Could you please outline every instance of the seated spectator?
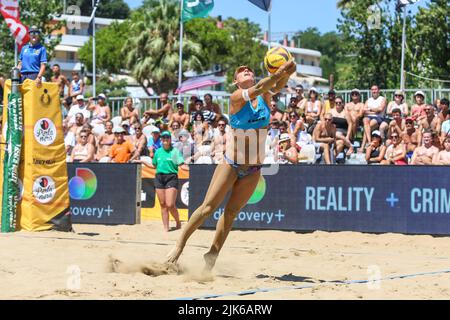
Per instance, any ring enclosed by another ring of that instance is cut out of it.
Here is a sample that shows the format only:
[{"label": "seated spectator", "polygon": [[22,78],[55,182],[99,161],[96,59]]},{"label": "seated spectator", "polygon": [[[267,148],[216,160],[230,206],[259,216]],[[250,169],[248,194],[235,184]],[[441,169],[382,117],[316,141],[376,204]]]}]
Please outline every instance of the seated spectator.
[{"label": "seated spectator", "polygon": [[161,118],[162,119],[164,123],[169,123],[173,113],[172,105],[169,103],[168,94],[163,92],[160,96],[160,102],[161,108],[160,108],[156,110],[148,110],[144,112],[144,116],[145,115],[156,120],[157,119]]},{"label": "seated spectator", "polygon": [[351,125],[351,129],[349,139],[352,140],[355,136],[357,132],[358,127],[363,125],[362,120],[364,113],[364,103],[361,102],[360,90],[355,88],[351,92],[351,101],[345,105],[346,111],[350,118]]},{"label": "seated spectator", "polygon": [[[94,147],[94,155],[96,151],[96,141],[95,137],[92,132],[92,126],[88,123],[87,123],[83,125],[82,130],[88,134],[88,141],[86,141]],[[78,135],[77,140],[77,142],[80,138]],[[81,136],[81,133],[80,134]]]},{"label": "seated spectator", "polygon": [[178,149],[183,156],[183,159],[184,157],[186,163],[190,163],[189,162],[191,158],[194,154],[194,144],[190,134],[187,130],[183,129],[179,132],[177,140],[179,140],[178,141],[174,143],[174,148]]},{"label": "seated spectator", "polygon": [[297,85],[295,89],[295,90],[297,97],[298,104],[297,105],[301,113],[303,114],[305,109],[305,106],[307,102],[306,96],[305,98],[304,93],[304,89],[302,85]]},{"label": "seated spectator", "polygon": [[130,137],[129,141],[133,144],[135,150],[132,157],[131,157],[130,161],[139,160],[145,160],[148,162],[146,163],[151,163],[151,159],[149,156],[149,150],[147,147],[147,139],[145,135],[143,134],[142,129],[142,125],[138,123],[136,123],[132,126],[134,127],[135,134],[130,136]]},{"label": "seated spectator", "polygon": [[392,112],[396,109],[400,109],[401,117],[406,117],[409,115],[409,111],[408,104],[404,101],[405,97],[404,93],[400,90],[396,90],[394,94],[394,100],[390,102],[389,103],[387,107],[386,112],[385,120],[389,121],[393,120]]},{"label": "seated spectator", "polygon": [[450,137],[448,137],[444,139],[443,144],[444,149],[437,154],[433,157],[432,164],[437,165],[450,165]]},{"label": "seated spectator", "polygon": [[149,150],[149,155],[152,159],[154,156],[154,154],[158,148],[159,149],[162,145],[162,142],[160,138],[160,133],[161,133],[160,129],[155,127],[152,131],[151,135],[153,136],[149,138],[147,143],[147,147]]},{"label": "seated spectator", "polygon": [[128,139],[130,135],[134,134],[134,129],[131,128],[130,123],[128,120],[124,120],[126,121],[122,121],[120,126],[125,130],[125,139]]},{"label": "seated spectator", "polygon": [[289,117],[289,121],[288,132],[293,138],[292,144],[294,145],[299,141],[301,140],[301,136],[302,132],[306,132],[306,129],[303,120],[299,118],[298,114],[294,112],[290,112]]},{"label": "seated spectator", "polygon": [[139,113],[137,109],[133,107],[133,100],[131,97],[127,97],[125,100],[123,107],[120,110],[120,115],[123,121],[127,120],[132,124],[139,122]]},{"label": "seated spectator", "polygon": [[367,147],[366,152],[366,157],[367,164],[380,164],[381,162],[385,157],[386,150],[386,146],[382,143],[381,135],[380,135],[379,131],[373,131],[372,134],[372,139],[370,145]]},{"label": "seated spectator", "polygon": [[353,153],[354,149],[352,144],[349,138],[350,138],[351,119],[344,107],[343,97],[339,96],[335,98],[333,103],[334,107],[330,109],[330,114],[332,115],[333,123],[336,127],[336,143],[335,154],[336,156],[343,152],[345,147],[347,150],[347,156]]},{"label": "seated spectator", "polygon": [[305,111],[306,123],[310,126],[311,126],[318,121],[320,116],[322,112],[322,105],[318,97],[319,94],[316,88],[312,87],[309,91],[309,99],[306,104]]},{"label": "seated spectator", "polygon": [[335,107],[336,95],[336,91],[333,89],[332,89],[328,91],[328,99],[324,102],[320,117],[320,119],[324,119],[323,118],[326,113],[331,113],[331,112]]},{"label": "seated spectator", "polygon": [[298,152],[295,146],[291,144],[291,141],[292,137],[288,134],[285,133],[280,135],[279,141],[278,154],[278,163],[283,164],[297,164],[298,162]]},{"label": "seated spectator", "polygon": [[444,98],[440,100],[439,105],[438,116],[442,124],[445,120],[446,122],[446,116],[449,112],[449,100],[445,98]]},{"label": "seated spectator", "polygon": [[413,117],[409,117],[405,119],[405,129],[402,133],[402,139],[405,145],[406,145],[407,155],[407,159],[411,159],[413,153],[419,144],[421,140],[421,134],[419,130],[415,128],[414,123]]},{"label": "seated spectator", "polygon": [[96,104],[93,99],[89,99],[89,103],[90,103],[88,108],[92,113],[92,118],[90,122],[93,126],[99,126],[97,125],[104,126],[105,122],[111,120],[111,112],[110,108],[106,103],[106,96],[103,94],[99,94],[97,99],[98,99]]},{"label": "seated spectator", "polygon": [[190,97],[190,101],[188,105],[188,113],[191,115],[197,111],[196,108],[196,101],[199,100],[197,96],[195,95],[194,95]]},{"label": "seated spectator", "polygon": [[194,116],[193,131],[192,131],[195,144],[197,145],[201,145],[205,140],[212,140],[214,133],[208,121],[206,121],[201,112],[197,112]]},{"label": "seated spectator", "polygon": [[422,141],[423,141],[421,146],[416,148],[413,154],[411,161],[411,165],[428,165],[432,164],[433,158],[439,153],[439,149],[433,145],[433,132],[427,129],[422,136]]},{"label": "seated spectator", "polygon": [[223,163],[224,159],[224,154],[226,150],[226,125],[227,125],[226,121],[222,118],[218,121],[218,134],[214,136],[212,145],[213,145],[212,155],[213,159],[214,164],[219,164]]},{"label": "seated spectator", "polygon": [[418,121],[420,131],[423,132],[428,129],[439,134],[441,130],[441,122],[439,118],[435,113],[434,108],[430,105],[425,105],[424,109],[426,116],[421,118],[423,119]]},{"label": "seated spectator", "polygon": [[[388,131],[386,145],[388,146],[391,144],[390,135],[393,132],[398,133],[401,138],[403,133],[406,128],[406,123],[405,119],[402,119],[401,114],[401,110],[399,109],[394,109],[391,114],[392,114],[392,119],[390,122],[388,128],[387,126]],[[385,126],[380,126],[380,131],[382,130],[386,130]]]},{"label": "seated spectator", "polygon": [[76,139],[83,128],[84,124],[86,123],[84,118],[83,113],[77,113],[75,116],[75,120],[73,124],[68,127],[69,128],[69,132],[73,134],[73,138]]},{"label": "seated spectator", "polygon": [[216,121],[217,115],[215,112],[207,109],[205,107],[202,100],[197,100],[195,103],[196,108],[197,112],[201,112],[205,121],[206,121],[210,124],[212,124]]},{"label": "seated spectator", "polygon": [[328,113],[324,115],[324,121],[317,124],[314,130],[313,135],[313,141],[319,145],[319,151],[323,156],[324,160],[326,164],[331,164],[331,152],[332,148],[336,141],[336,127],[333,123],[332,114]]},{"label": "seated spectator", "polygon": [[[371,89],[371,96],[366,102],[364,108],[364,116],[363,120],[364,128],[364,135],[362,143],[362,148],[364,148],[366,143],[371,140],[371,132],[380,128],[380,126],[384,118],[384,114],[386,107],[386,99],[380,95],[380,91],[377,85],[373,85]],[[385,132],[380,131],[382,139],[385,140]]]},{"label": "seated spectator", "polygon": [[222,111],[219,105],[218,104],[213,102],[213,98],[211,94],[205,94],[204,97],[204,107],[206,110],[214,112],[219,118],[222,114]]},{"label": "seated spectator", "polygon": [[84,96],[79,94],[76,98],[76,103],[72,105],[67,116],[66,121],[67,119],[67,123],[70,127],[75,121],[75,115],[78,113],[82,113],[84,118],[84,123],[86,123],[90,120],[91,114],[91,113],[87,107]]},{"label": "seated spectator", "polygon": [[113,130],[113,124],[111,121],[107,121],[105,125],[105,133],[98,138],[97,143],[97,152],[96,157],[97,161],[102,162],[109,162],[109,158],[110,150],[115,141],[115,136],[112,130]]},{"label": "seated spectator", "polygon": [[169,123],[169,128],[173,122],[176,121],[185,129],[189,129],[189,121],[190,119],[189,114],[184,111],[184,107],[183,103],[180,100],[176,102],[177,112],[174,112]]},{"label": "seated spectator", "polygon": [[110,156],[111,162],[116,163],[128,163],[132,156],[134,151],[134,147],[132,143],[126,140],[125,139],[125,131],[122,127],[118,127],[113,130],[116,140],[112,146],[110,152]]},{"label": "seated spectator", "polygon": [[416,121],[420,120],[425,117],[426,117],[425,108],[425,95],[422,91],[418,91],[414,94],[414,98],[416,103],[412,106],[411,110],[411,114],[412,118]]},{"label": "seated spectator", "polygon": [[450,111],[448,110],[447,110],[443,112],[443,116],[444,120],[442,124],[441,129],[440,140],[443,142],[445,138],[449,137],[450,135]]},{"label": "seated spectator", "polygon": [[88,142],[89,133],[84,130],[82,130],[79,137],[80,138],[79,142],[75,145],[72,151],[70,158],[70,162],[83,162],[81,163],[90,162],[94,160],[94,158],[95,150],[93,145],[92,144]]},{"label": "seated spectator", "polygon": [[177,121],[173,121],[170,125],[169,127],[169,131],[171,134],[172,143],[174,143],[178,141],[178,136],[180,129],[181,131],[181,126],[179,122]]},{"label": "seated spectator", "polygon": [[381,163],[383,165],[406,165],[408,164],[406,156],[406,147],[402,140],[397,132],[393,132],[391,135],[392,144],[386,149],[385,158]]},{"label": "seated spectator", "polygon": [[213,162],[212,157],[213,147],[213,143],[211,139],[204,139],[204,140],[196,144],[196,151],[194,155],[192,156],[191,163],[200,164],[212,164]]},{"label": "seated spectator", "polygon": [[282,121],[283,119],[284,113],[279,110],[276,102],[272,100],[271,99],[270,112],[270,122],[272,122],[276,120],[278,121]]},{"label": "seated spectator", "polygon": [[284,133],[288,133],[288,126],[286,122],[285,121],[281,121],[283,122],[280,122],[279,127],[279,133],[280,135]]},{"label": "seated spectator", "polygon": [[290,114],[295,113],[299,119],[301,117],[302,113],[299,107],[298,106],[298,101],[297,97],[293,96],[290,98],[290,102],[281,120],[284,121],[289,121]]}]

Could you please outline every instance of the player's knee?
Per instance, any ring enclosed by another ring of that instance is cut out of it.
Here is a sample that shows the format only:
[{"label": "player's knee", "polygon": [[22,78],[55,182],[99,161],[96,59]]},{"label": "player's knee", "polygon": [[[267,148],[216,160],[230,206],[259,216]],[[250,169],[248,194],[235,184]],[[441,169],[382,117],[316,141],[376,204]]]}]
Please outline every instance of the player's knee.
[{"label": "player's knee", "polygon": [[205,217],[210,216],[213,210],[214,210],[214,206],[212,204],[208,203],[203,203],[201,207],[201,215]]}]

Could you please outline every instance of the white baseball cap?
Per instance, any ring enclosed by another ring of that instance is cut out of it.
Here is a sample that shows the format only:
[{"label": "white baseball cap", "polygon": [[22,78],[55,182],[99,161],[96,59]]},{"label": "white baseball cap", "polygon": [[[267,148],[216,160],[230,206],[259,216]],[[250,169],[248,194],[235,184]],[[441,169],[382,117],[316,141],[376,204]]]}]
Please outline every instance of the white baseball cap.
[{"label": "white baseball cap", "polygon": [[154,130],[150,131],[153,133],[160,133],[160,129],[156,127],[152,129]]},{"label": "white baseball cap", "polygon": [[309,90],[309,92],[312,91],[316,93],[318,93],[318,91],[315,87],[311,87]]},{"label": "white baseball cap", "polygon": [[424,92],[420,90],[418,91],[414,94],[414,97],[418,95],[422,95],[425,99],[426,96]]},{"label": "white baseball cap", "polygon": [[102,99],[106,100],[106,95],[102,93],[98,95],[98,98],[102,98]]},{"label": "white baseball cap", "polygon": [[78,95],[76,98],[76,100],[83,100],[84,102],[85,99],[83,95]]},{"label": "white baseball cap", "polygon": [[279,142],[287,141],[291,139],[290,135],[288,133],[285,133],[281,134],[279,138]]}]

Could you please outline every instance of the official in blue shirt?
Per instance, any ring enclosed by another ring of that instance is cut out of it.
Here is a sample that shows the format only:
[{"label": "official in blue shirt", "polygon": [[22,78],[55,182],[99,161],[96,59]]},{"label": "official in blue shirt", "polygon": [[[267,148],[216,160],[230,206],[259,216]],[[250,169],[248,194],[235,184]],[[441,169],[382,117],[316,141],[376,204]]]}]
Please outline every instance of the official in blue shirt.
[{"label": "official in blue shirt", "polygon": [[30,40],[29,44],[25,45],[22,49],[20,54],[19,59],[18,67],[21,72],[21,83],[27,79],[36,80],[38,88],[42,82],[42,77],[46,69],[47,57],[46,49],[40,42],[40,36],[41,32],[36,26],[32,26],[29,30]]}]

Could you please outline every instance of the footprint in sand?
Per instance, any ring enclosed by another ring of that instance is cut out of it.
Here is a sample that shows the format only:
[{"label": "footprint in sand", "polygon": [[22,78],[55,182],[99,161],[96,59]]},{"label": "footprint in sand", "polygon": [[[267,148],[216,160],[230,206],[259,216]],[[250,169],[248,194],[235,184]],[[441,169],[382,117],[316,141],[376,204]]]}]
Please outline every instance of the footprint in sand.
[{"label": "footprint in sand", "polygon": [[123,273],[127,274],[134,273],[142,273],[146,275],[155,277],[163,275],[177,275],[182,273],[182,270],[179,265],[169,263],[147,262],[148,263],[127,262],[117,258],[110,256],[109,261],[110,271],[116,273]]}]

